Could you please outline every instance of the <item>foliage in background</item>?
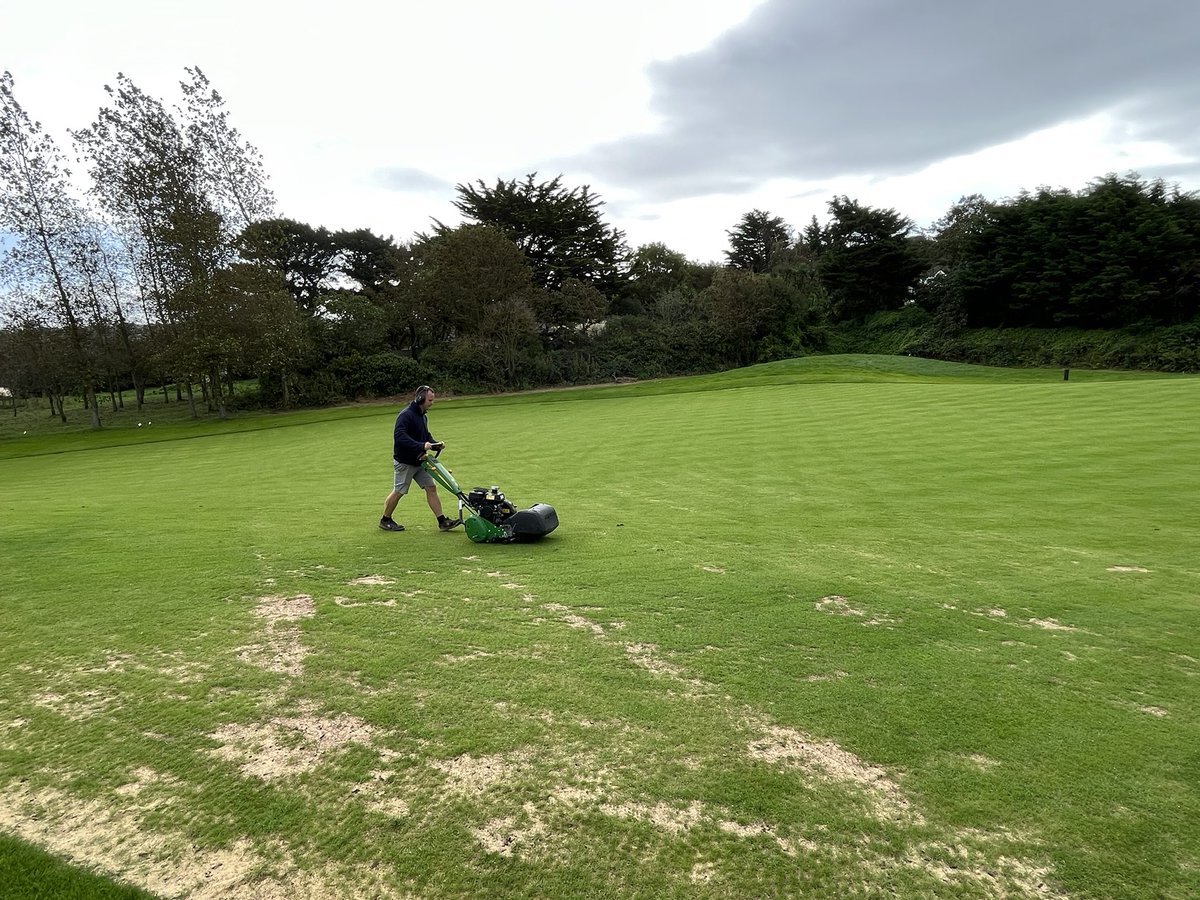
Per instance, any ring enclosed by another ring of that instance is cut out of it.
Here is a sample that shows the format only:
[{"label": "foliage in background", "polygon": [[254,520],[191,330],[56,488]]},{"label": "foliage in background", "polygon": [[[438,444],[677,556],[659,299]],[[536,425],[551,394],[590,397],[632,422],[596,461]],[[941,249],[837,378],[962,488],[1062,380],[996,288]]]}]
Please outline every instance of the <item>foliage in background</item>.
[{"label": "foliage in background", "polygon": [[[197,416],[255,403],[284,409],[408,393],[422,380],[453,392],[497,391],[720,370],[809,353],[877,351],[1013,365],[1067,364],[1196,371],[1195,324],[1200,316],[1200,199],[1159,182],[1109,174],[1077,193],[1046,189],[1001,201],[965,196],[924,233],[894,210],[872,208],[844,195],[829,200],[827,222],[813,221],[798,231],[770,212],[752,209],[730,229],[726,266],[692,261],[661,243],[629,250],[622,232],[604,221],[602,200],[587,186],[570,187],[561,176],[458,184],[456,205],[468,222],[401,243],[366,229],[335,231],[275,216],[263,159],[230,122],[221,97],[198,69],[188,68],[180,106],[170,107],[120,74],[92,125],[73,133],[92,182],[87,196],[75,196],[59,151],[15,102],[11,75],[4,76],[3,222],[19,239],[0,273],[0,385],[23,399],[45,398],[63,420],[67,394],[83,397],[93,428],[119,413],[129,389],[139,410],[150,390],[174,390]],[[256,379],[258,391],[234,395],[234,384]]]}]

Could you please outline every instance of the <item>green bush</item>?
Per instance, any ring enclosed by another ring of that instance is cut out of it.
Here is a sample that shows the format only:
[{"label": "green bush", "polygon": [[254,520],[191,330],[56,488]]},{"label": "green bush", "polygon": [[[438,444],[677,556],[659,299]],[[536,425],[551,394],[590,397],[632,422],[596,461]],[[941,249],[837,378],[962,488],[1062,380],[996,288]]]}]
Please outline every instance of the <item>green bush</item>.
[{"label": "green bush", "polygon": [[327,370],[335,377],[341,386],[340,391],[345,397],[352,399],[401,395],[409,393],[421,384],[429,382],[429,369],[410,357],[386,352],[367,355],[355,353],[333,359]]},{"label": "green bush", "polygon": [[946,334],[934,317],[912,305],[903,310],[878,314],[861,324],[841,324],[829,327],[827,349],[833,353],[866,353],[906,355],[1004,367],[1068,367],[1186,372],[1200,372],[1200,323],[1135,329],[1021,328],[962,329]]},{"label": "green bush", "polygon": [[608,378],[625,377],[649,378],[717,371],[723,369],[726,361],[722,343],[716,330],[709,322],[701,320],[666,321],[644,316],[622,316],[610,318],[604,331],[596,340],[595,352],[599,367]]}]

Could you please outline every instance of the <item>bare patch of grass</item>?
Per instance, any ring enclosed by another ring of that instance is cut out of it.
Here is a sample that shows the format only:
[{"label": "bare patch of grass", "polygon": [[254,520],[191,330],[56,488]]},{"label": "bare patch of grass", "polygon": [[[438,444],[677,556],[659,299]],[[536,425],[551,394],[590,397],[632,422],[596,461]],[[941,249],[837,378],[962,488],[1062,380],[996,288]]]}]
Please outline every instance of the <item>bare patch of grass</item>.
[{"label": "bare patch of grass", "polygon": [[973,754],[966,757],[967,761],[975,767],[982,771],[987,772],[991,771],[1001,765],[998,761],[983,754]]},{"label": "bare patch of grass", "polygon": [[247,885],[267,872],[266,862],[248,841],[239,841],[221,851],[198,851],[179,836],[156,830],[143,829],[140,815],[132,809],[106,805],[98,800],[83,800],[53,788],[34,792],[23,786],[8,789],[0,806],[0,826],[67,859],[133,880],[152,892],[169,897],[209,898],[261,896]]},{"label": "bare patch of grass", "polygon": [[288,597],[274,595],[259,597],[253,614],[257,617],[265,619],[269,627],[280,621],[295,621],[315,615],[315,605],[312,596],[305,594]]},{"label": "bare patch of grass", "polygon": [[864,619],[862,624],[866,626],[885,625],[894,625],[896,620],[885,614],[878,614],[867,617],[867,611],[854,605],[848,598],[838,595],[830,595],[817,600],[814,606],[817,610],[828,614],[846,617],[856,617]]},{"label": "bare patch of grass", "polygon": [[87,689],[62,694],[55,692],[45,692],[34,696],[33,701],[36,705],[49,709],[73,721],[79,722],[104,714],[118,701],[116,697],[107,695],[96,689]]},{"label": "bare patch of grass", "polygon": [[1043,619],[1031,618],[1027,621],[1031,624],[1048,631],[1075,632],[1082,630],[1074,626],[1065,625],[1052,618],[1048,619]]},{"label": "bare patch of grass", "polygon": [[445,789],[451,794],[471,796],[478,796],[528,768],[532,753],[528,750],[516,750],[508,753],[477,757],[467,754],[449,759],[429,761],[429,765],[446,775]]},{"label": "bare patch of grass", "polygon": [[299,628],[291,623],[315,616],[315,603],[310,595],[302,594],[289,597],[272,595],[259,598],[253,614],[267,622],[263,641],[237,648],[235,652],[242,661],[270,672],[296,677],[302,673],[304,660],[310,651],[301,642]]},{"label": "bare patch of grass", "polygon": [[676,836],[698,825],[704,816],[704,806],[698,801],[694,801],[684,807],[663,802],[652,805],[634,802],[615,804],[604,804],[600,808],[604,814],[618,818],[648,822],[657,828]]},{"label": "bare patch of grass", "polygon": [[763,736],[750,741],[747,752],[750,758],[768,763],[800,768],[814,776],[857,789],[869,800],[870,807],[878,817],[885,820],[919,824],[922,820],[899,785],[883,767],[868,763],[831,741],[818,741],[794,729],[776,725],[767,725]]},{"label": "bare patch of grass", "polygon": [[267,722],[247,724],[229,723],[208,736],[221,745],[210,751],[217,758],[237,764],[243,775],[268,781],[314,770],[326,757],[352,743],[371,746],[373,738],[372,727],[358,718],[345,714],[332,718],[318,716],[309,704],[297,716],[275,716]]}]

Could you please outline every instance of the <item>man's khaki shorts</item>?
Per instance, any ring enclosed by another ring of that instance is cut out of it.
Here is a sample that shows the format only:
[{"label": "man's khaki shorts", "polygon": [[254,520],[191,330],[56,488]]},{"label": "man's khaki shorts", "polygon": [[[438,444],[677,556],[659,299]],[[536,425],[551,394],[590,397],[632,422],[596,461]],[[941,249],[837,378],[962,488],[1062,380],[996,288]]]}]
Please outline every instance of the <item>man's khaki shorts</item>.
[{"label": "man's khaki shorts", "polygon": [[420,487],[427,488],[435,485],[435,481],[429,473],[418,465],[407,464],[394,460],[394,491],[402,496],[407,493],[411,482],[415,480]]}]

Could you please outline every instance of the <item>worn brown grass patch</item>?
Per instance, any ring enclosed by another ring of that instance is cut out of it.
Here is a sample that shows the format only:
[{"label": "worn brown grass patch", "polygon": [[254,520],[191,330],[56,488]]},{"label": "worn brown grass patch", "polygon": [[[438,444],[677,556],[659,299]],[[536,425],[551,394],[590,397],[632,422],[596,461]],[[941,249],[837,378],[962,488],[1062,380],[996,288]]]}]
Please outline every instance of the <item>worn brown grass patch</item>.
[{"label": "worn brown grass patch", "polygon": [[446,775],[445,789],[451,794],[477,796],[527,770],[532,755],[530,750],[523,749],[501,754],[478,757],[466,754],[449,759],[429,761],[431,766]]},{"label": "worn brown grass patch", "polygon": [[874,814],[881,819],[919,824],[923,819],[913,808],[904,792],[883,767],[870,764],[831,741],[818,741],[794,729],[775,725],[767,725],[764,736],[751,741],[748,746],[748,757],[770,763],[801,768],[812,775],[855,788],[866,797]]},{"label": "worn brown grass patch", "polygon": [[209,752],[217,758],[237,764],[244,775],[265,780],[277,779],[313,770],[329,755],[352,743],[371,746],[373,737],[372,728],[360,719],[346,714],[332,718],[320,717],[307,705],[298,716],[276,716],[267,722],[247,724],[229,723],[208,736],[221,744]]}]

